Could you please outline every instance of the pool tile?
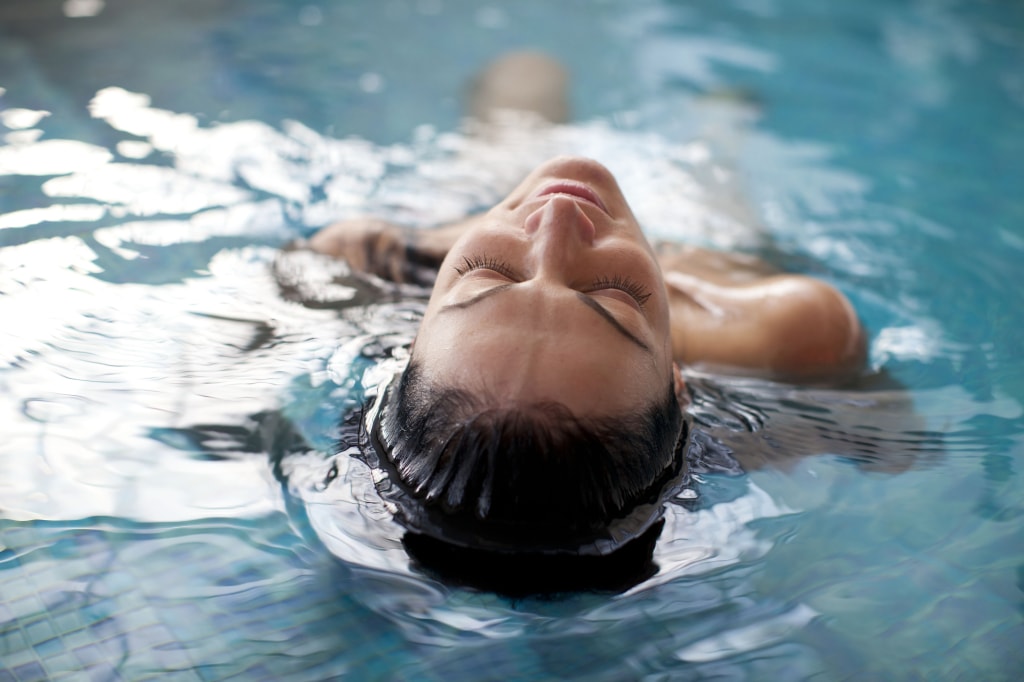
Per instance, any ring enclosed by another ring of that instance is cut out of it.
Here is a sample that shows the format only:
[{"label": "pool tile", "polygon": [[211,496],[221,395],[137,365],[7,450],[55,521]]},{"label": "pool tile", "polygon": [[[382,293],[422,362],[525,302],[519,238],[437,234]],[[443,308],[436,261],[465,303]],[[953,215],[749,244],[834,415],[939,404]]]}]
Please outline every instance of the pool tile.
[{"label": "pool tile", "polygon": [[19,682],[43,682],[48,679],[44,670],[40,663],[36,661],[19,666],[13,669],[15,677]]},{"label": "pool tile", "polygon": [[15,626],[10,629],[0,634],[0,658],[9,665],[10,663],[9,658],[13,656],[18,652],[22,652],[30,649],[27,638],[23,631],[19,627]]},{"label": "pool tile", "polygon": [[74,674],[80,671],[81,667],[74,657],[69,653],[61,653],[54,656],[49,656],[43,657],[43,662],[45,666],[48,679],[54,679],[61,675],[67,675]]},{"label": "pool tile", "polygon": [[95,644],[92,643],[75,648],[73,652],[77,659],[83,667],[91,667],[104,661],[105,657]]},{"label": "pool tile", "polygon": [[36,655],[30,647],[25,647],[5,654],[3,660],[4,665],[11,670],[29,664],[37,659]]},{"label": "pool tile", "polygon": [[56,636],[45,641],[34,643],[33,648],[39,657],[45,660],[62,652],[65,648],[61,639]]},{"label": "pool tile", "polygon": [[30,617],[45,611],[45,607],[36,594],[36,590],[23,580],[18,580],[4,586],[4,598],[9,608],[12,618],[16,619]]},{"label": "pool tile", "polygon": [[24,626],[25,631],[33,645],[39,642],[43,642],[58,636],[50,620],[44,616],[40,619]]},{"label": "pool tile", "polygon": [[53,615],[52,620],[54,626],[61,635],[65,637],[68,635],[84,628],[85,626],[78,611],[62,613]]}]

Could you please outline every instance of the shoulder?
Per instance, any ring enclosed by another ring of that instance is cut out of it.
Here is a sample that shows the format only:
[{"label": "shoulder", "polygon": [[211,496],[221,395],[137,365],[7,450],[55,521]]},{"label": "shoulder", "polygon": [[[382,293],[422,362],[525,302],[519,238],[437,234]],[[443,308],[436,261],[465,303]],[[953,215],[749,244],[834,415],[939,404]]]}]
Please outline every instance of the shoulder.
[{"label": "shoulder", "polygon": [[765,310],[763,320],[766,338],[773,348],[772,365],[789,376],[812,378],[840,375],[859,369],[864,363],[866,352],[865,333],[852,304],[838,289],[823,281],[800,275],[782,275],[767,279],[763,286],[771,290],[771,305]]},{"label": "shoulder", "polygon": [[865,334],[853,306],[839,290],[823,281],[801,275],[779,274],[760,276],[748,271],[740,277],[675,270],[666,273],[677,359],[689,364],[704,364],[759,373],[786,380],[809,381],[838,378],[861,369],[865,356]]},{"label": "shoulder", "polygon": [[734,284],[763,278],[780,273],[780,270],[758,257],[748,254],[715,250],[673,242],[657,241],[652,244],[660,265],[665,272],[679,272],[721,284]]}]

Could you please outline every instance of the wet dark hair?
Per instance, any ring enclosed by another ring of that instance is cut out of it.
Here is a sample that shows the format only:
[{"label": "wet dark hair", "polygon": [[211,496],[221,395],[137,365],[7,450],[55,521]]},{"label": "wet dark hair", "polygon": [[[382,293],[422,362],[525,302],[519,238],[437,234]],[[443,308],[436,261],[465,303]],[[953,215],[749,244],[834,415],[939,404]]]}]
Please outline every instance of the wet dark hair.
[{"label": "wet dark hair", "polygon": [[384,409],[375,421],[373,436],[396,484],[416,501],[416,511],[402,510],[411,525],[442,529],[445,538],[464,546],[483,545],[505,551],[556,551],[604,542],[609,551],[644,532],[658,517],[666,488],[682,474],[686,424],[671,382],[661,398],[629,415],[595,418],[575,416],[566,406],[554,402],[502,405],[491,396],[430,384],[414,361],[384,398]]}]

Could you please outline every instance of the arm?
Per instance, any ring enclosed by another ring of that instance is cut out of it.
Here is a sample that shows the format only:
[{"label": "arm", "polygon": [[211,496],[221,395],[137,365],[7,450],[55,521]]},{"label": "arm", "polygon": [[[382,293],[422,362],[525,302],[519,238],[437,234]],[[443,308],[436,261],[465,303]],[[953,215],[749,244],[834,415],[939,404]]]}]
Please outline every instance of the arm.
[{"label": "arm", "polygon": [[418,230],[401,227],[380,219],[362,218],[338,222],[321,229],[309,239],[308,245],[314,251],[346,261],[353,270],[374,275],[399,283],[410,282],[427,285],[431,284],[442,261],[451,247],[477,218],[471,218],[434,229]]},{"label": "arm", "polygon": [[[762,373],[779,378],[805,381],[840,377],[858,371],[865,359],[865,335],[853,308],[840,292],[823,282],[805,276],[782,274],[754,257],[683,246],[662,245],[659,254],[669,298],[673,350],[676,360],[688,365],[733,368]],[[394,281],[430,285],[447,252],[479,216],[434,229],[412,231],[378,219],[367,218],[338,222],[320,230],[308,241],[312,250],[346,260],[352,269]]]},{"label": "arm", "polygon": [[803,381],[840,378],[855,372],[863,365],[866,353],[865,334],[851,304],[839,291],[824,282],[803,276],[777,273],[756,259],[689,248],[682,253],[667,254],[661,258],[669,297],[673,350],[677,360],[688,365],[739,368],[761,372],[776,378]]}]

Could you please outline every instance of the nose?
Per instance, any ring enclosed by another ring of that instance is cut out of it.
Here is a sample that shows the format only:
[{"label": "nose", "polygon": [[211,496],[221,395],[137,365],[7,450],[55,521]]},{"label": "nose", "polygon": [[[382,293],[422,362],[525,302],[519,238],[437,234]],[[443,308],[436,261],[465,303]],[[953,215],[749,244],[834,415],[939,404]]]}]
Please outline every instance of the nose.
[{"label": "nose", "polygon": [[544,206],[528,216],[524,227],[526,234],[530,236],[534,248],[542,267],[563,268],[573,262],[581,250],[592,247],[595,237],[595,225],[571,197],[556,196],[547,201]]}]

